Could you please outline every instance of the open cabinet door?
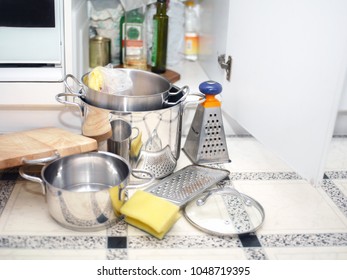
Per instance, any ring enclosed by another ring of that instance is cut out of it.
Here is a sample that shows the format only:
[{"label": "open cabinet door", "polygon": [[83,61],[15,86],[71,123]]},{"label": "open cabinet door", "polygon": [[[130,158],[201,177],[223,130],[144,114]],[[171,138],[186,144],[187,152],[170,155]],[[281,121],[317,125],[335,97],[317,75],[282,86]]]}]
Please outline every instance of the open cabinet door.
[{"label": "open cabinet door", "polygon": [[[229,0],[227,8],[218,10],[224,12],[212,21],[215,40],[209,45],[210,52],[206,51],[202,54],[202,65],[210,78],[223,83],[223,95],[224,113],[235,120],[252,135],[291,166],[296,171],[314,185],[319,185],[323,177],[326,158],[333,131],[340,100],[346,82],[347,56],[347,1],[343,0],[261,0]],[[220,52],[232,57],[232,70],[230,82],[225,80],[225,73],[218,69],[217,57]],[[214,5],[220,5],[223,1],[205,1],[211,3],[203,5],[202,10],[211,9],[211,15],[216,16]],[[219,25],[218,19],[228,17],[228,24],[224,27]],[[227,37],[226,45],[219,42],[217,36]],[[213,60],[217,66],[209,68],[209,60]],[[202,37],[209,38],[203,30]]]}]

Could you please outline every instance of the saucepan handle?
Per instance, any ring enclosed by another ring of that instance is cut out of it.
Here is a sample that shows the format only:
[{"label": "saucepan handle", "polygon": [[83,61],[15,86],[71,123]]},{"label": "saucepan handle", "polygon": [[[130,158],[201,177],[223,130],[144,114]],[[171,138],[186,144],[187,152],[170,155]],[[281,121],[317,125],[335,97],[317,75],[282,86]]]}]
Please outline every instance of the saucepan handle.
[{"label": "saucepan handle", "polygon": [[173,106],[179,103],[184,101],[188,95],[189,93],[189,88],[188,86],[184,86],[176,92],[169,92],[169,97],[172,96],[178,96],[182,93],[183,93],[182,97],[177,100],[174,102],[172,102],[168,101],[168,99],[164,101],[164,104],[167,106]]},{"label": "saucepan handle", "polygon": [[[58,159],[60,156],[58,152],[56,151],[54,155],[50,157],[43,158],[32,160],[27,159],[23,158],[21,162],[25,165],[43,165],[54,160]],[[23,165],[19,168],[19,172],[20,176],[27,180],[40,184],[42,188],[42,192],[44,196],[46,193],[45,186],[42,179],[39,177],[31,175],[26,174],[24,170],[24,166]]]},{"label": "saucepan handle", "polygon": [[56,95],[55,98],[58,102],[63,104],[65,105],[69,105],[76,106],[79,110],[82,115],[83,115],[83,106],[80,104],[72,101],[68,101],[67,98],[68,97],[76,97],[76,95],[75,94],[65,93],[60,93]]},{"label": "saucepan handle", "polygon": [[[64,79],[64,83],[69,92],[80,97],[85,96],[83,86],[79,80],[74,76],[71,74],[67,74]],[[78,91],[74,90],[70,85],[68,81],[69,81],[70,78],[79,88]]]}]

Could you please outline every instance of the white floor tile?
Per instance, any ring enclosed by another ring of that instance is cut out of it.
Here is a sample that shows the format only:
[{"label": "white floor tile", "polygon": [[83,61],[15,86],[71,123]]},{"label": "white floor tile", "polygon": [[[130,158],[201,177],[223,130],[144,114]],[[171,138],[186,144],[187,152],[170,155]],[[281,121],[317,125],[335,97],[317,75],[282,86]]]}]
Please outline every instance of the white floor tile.
[{"label": "white floor tile", "polygon": [[345,217],[336,206],[335,207],[324,192],[313,187],[304,181],[297,181],[291,180],[290,182],[286,181],[238,181],[234,182],[236,189],[243,193],[250,196],[256,200],[264,207],[265,213],[265,221],[262,227],[258,231],[259,234],[282,233],[309,233],[332,232],[347,232],[347,221]]},{"label": "white floor tile", "polygon": [[36,250],[22,249],[0,249],[0,259],[5,260],[104,260],[106,256],[106,251],[104,250],[54,250],[34,249]]},{"label": "white floor tile", "polygon": [[246,258],[244,252],[242,248],[230,248],[226,249],[174,249],[166,250],[162,249],[158,250],[152,250],[130,249],[128,251],[128,256],[129,260],[137,260],[135,259],[144,260],[206,260],[245,260]]},{"label": "white floor tile", "polygon": [[[53,220],[49,214],[47,205],[44,197],[41,192],[41,185],[25,181],[18,181],[6,206],[6,207],[1,216],[0,223],[0,233],[5,235],[10,234],[19,235],[23,234],[28,235],[76,235],[81,236],[85,235],[87,236],[91,234],[90,232],[82,232],[70,230],[63,227]],[[94,237],[95,235],[106,236],[106,230],[93,232]]]},{"label": "white floor tile", "polygon": [[236,138],[228,138],[228,149],[230,158],[232,162],[228,166],[230,171],[235,172],[274,172],[285,171],[292,172],[293,170],[284,162],[272,153],[254,138],[250,137],[239,138],[235,137]]},{"label": "white floor tile", "polygon": [[347,260],[347,249],[344,247],[311,247],[289,248],[263,248],[268,258],[274,260]]},{"label": "white floor tile", "polygon": [[325,170],[328,171],[332,171],[347,170],[347,137],[341,137],[343,138],[335,137],[334,137],[331,142],[329,148],[328,156],[326,162]]},{"label": "white floor tile", "polygon": [[334,182],[337,186],[347,198],[347,180],[334,180]]}]

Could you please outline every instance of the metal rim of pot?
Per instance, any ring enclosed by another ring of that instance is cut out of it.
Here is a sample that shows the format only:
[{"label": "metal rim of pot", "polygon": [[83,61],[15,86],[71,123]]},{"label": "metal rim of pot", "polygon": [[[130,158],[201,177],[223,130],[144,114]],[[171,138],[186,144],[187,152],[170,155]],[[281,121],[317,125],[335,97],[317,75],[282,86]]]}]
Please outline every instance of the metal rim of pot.
[{"label": "metal rim of pot", "polygon": [[[87,83],[88,76],[90,72],[85,73],[82,77],[80,82],[73,74],[67,74],[64,79],[64,83],[67,89],[70,93],[82,98],[85,100],[91,105],[104,109],[120,111],[143,111],[154,110],[175,105],[180,102],[180,98],[182,94],[185,96],[189,93],[189,87],[185,86],[178,90],[173,92],[171,90],[174,86],[165,78],[157,74],[143,70],[133,69],[119,69],[119,71],[125,71],[133,80],[133,91],[126,90],[115,93],[107,93],[95,90],[90,88]],[[69,83],[70,78],[78,86],[78,90],[74,90]],[[136,75],[140,77],[136,81]],[[172,102],[171,99],[177,100]]]}]

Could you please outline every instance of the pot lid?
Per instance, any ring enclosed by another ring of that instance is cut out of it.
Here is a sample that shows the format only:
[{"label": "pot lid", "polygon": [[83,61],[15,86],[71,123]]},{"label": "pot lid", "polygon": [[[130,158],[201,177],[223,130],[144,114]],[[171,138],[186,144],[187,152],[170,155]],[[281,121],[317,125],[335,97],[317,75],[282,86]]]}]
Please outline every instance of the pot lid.
[{"label": "pot lid", "polygon": [[257,201],[250,197],[237,191],[235,188],[229,187],[223,187],[225,188],[208,189],[189,203],[186,206],[183,211],[184,216],[192,225],[205,232],[216,235],[234,235],[250,233],[256,231],[263,223],[265,216],[264,209]]}]

